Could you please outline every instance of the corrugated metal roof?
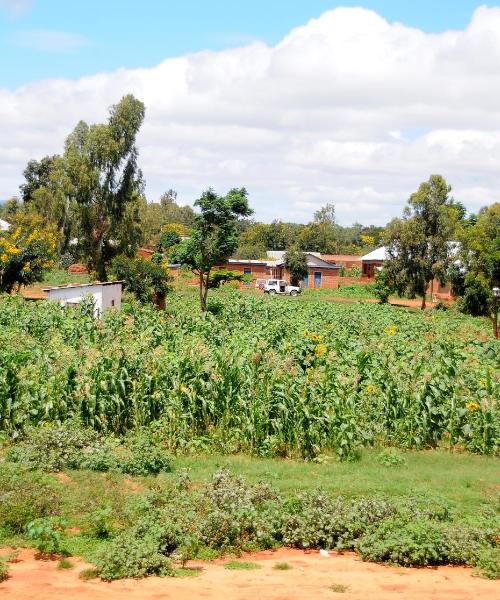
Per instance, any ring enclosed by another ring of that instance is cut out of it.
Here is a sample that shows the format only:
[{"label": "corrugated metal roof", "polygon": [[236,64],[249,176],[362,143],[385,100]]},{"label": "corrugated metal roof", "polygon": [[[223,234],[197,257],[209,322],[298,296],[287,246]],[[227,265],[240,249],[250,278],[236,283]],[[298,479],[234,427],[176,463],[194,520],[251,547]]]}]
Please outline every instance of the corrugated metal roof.
[{"label": "corrugated metal roof", "polygon": [[58,286],[55,286],[47,288],[43,288],[42,291],[47,292],[54,290],[73,288],[88,287],[95,287],[100,286],[100,287],[118,284],[123,284],[123,280],[116,280],[118,281],[102,282],[96,282],[77,284],[70,284]]},{"label": "corrugated metal roof", "polygon": [[383,261],[387,259],[386,247],[382,246],[365,255],[360,257],[360,261]]}]

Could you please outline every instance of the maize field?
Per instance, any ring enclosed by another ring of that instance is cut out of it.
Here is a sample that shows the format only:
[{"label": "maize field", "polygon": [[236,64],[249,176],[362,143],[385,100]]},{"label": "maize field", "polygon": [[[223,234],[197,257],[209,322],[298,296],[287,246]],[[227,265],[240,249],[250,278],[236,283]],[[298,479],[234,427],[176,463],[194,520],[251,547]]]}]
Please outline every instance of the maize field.
[{"label": "maize field", "polygon": [[0,298],[0,432],[9,437],[17,437],[32,427],[74,418],[96,430],[119,435],[147,425],[162,433],[165,445],[173,452],[243,452],[255,455],[313,458],[323,453],[334,453],[341,459],[353,459],[364,446],[388,446],[404,448],[444,447],[484,454],[500,454],[500,343],[490,336],[488,322],[445,311],[423,312],[367,303],[345,304],[320,301],[300,302],[286,298],[259,298],[234,292],[214,292],[210,313],[200,314],[196,297],[169,295],[166,313],[134,305],[120,313],[110,312],[99,321],[85,303],[77,309],[7,297]]}]

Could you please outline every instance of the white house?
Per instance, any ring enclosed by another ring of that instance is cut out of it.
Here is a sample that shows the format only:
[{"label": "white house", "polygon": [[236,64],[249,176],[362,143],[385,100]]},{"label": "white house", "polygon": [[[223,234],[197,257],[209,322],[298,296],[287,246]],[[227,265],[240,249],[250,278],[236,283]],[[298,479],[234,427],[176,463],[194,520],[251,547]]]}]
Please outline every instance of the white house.
[{"label": "white house", "polygon": [[110,308],[120,310],[121,306],[122,288],[122,281],[102,282],[83,284],[72,284],[44,289],[43,291],[47,292],[49,301],[58,301],[61,306],[76,306],[86,297],[92,297],[94,304],[94,312],[96,316],[101,315],[104,310]]},{"label": "white house", "polygon": [[9,223],[1,219],[0,220],[0,231],[5,231],[9,229],[10,225]]}]

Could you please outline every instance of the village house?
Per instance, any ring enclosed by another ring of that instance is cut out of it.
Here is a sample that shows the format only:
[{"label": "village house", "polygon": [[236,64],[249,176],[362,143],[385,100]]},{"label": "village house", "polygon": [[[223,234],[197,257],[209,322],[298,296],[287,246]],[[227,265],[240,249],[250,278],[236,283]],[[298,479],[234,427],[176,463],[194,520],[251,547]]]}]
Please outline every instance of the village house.
[{"label": "village house", "polygon": [[[250,276],[254,279],[283,279],[290,280],[290,275],[285,267],[285,251],[267,251],[267,258],[263,260],[231,259],[221,267]],[[313,289],[330,288],[339,288],[339,281],[341,265],[333,264],[323,259],[319,253],[313,252],[305,252],[307,261],[308,275],[301,281],[301,287]]]},{"label": "village house", "polygon": [[[383,246],[359,258],[362,266],[362,278],[369,279],[374,279],[376,272],[383,268],[384,263],[388,258],[386,248],[387,247]],[[452,298],[451,287],[447,282],[444,286],[435,278],[429,285],[427,293],[431,295],[433,301],[442,300],[448,300]],[[449,249],[452,256],[457,253],[458,246],[456,242],[449,242]]]},{"label": "village house", "polygon": [[321,258],[327,262],[337,265],[339,265],[345,269],[349,269],[353,267],[357,267],[361,268],[360,257],[359,255],[341,255],[321,254]]},{"label": "village house", "polygon": [[113,281],[109,282],[99,282],[84,284],[72,284],[42,289],[47,293],[47,299],[50,301],[57,301],[62,306],[76,306],[81,303],[84,298],[91,297],[94,303],[94,314],[99,317],[104,310],[111,308],[118,310],[121,308],[122,288],[122,281]]}]

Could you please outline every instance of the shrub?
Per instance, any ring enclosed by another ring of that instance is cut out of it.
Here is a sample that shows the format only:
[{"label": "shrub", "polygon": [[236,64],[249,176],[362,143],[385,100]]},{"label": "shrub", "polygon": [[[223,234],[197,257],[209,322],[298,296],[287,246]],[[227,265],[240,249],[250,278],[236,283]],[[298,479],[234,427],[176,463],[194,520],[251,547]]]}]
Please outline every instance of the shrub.
[{"label": "shrub", "polygon": [[97,555],[95,562],[97,573],[101,578],[107,581],[128,577],[142,578],[151,575],[165,576],[174,574],[171,561],[166,554],[171,548],[172,539],[168,539],[168,532],[153,518],[144,520],[134,527],[121,533]]},{"label": "shrub", "polygon": [[9,575],[8,570],[8,566],[4,560],[3,557],[0,557],[0,583],[8,579]]},{"label": "shrub", "polygon": [[45,476],[38,473],[32,473],[18,467],[14,469],[5,464],[0,464],[0,526],[5,528],[14,533],[19,533],[23,532],[27,524],[35,519],[58,515],[60,508],[60,497],[51,481]]},{"label": "shrub", "polygon": [[171,472],[171,460],[166,451],[148,432],[141,432],[137,434],[129,437],[126,441],[124,458],[120,463],[119,468],[121,472],[131,475],[156,475],[162,472]]},{"label": "shrub", "polygon": [[448,558],[442,545],[442,525],[429,520],[406,521],[401,519],[393,519],[380,524],[358,540],[355,546],[363,559],[374,562],[388,562],[392,564],[404,566],[423,566],[445,564]]},{"label": "shrub", "polygon": [[477,572],[482,576],[491,579],[500,579],[500,548],[491,548],[483,550],[478,557],[477,564]]},{"label": "shrub", "polygon": [[67,523],[62,518],[39,518],[27,524],[26,531],[27,538],[36,542],[36,547],[43,556],[57,554],[63,553],[61,533],[67,527]]}]

